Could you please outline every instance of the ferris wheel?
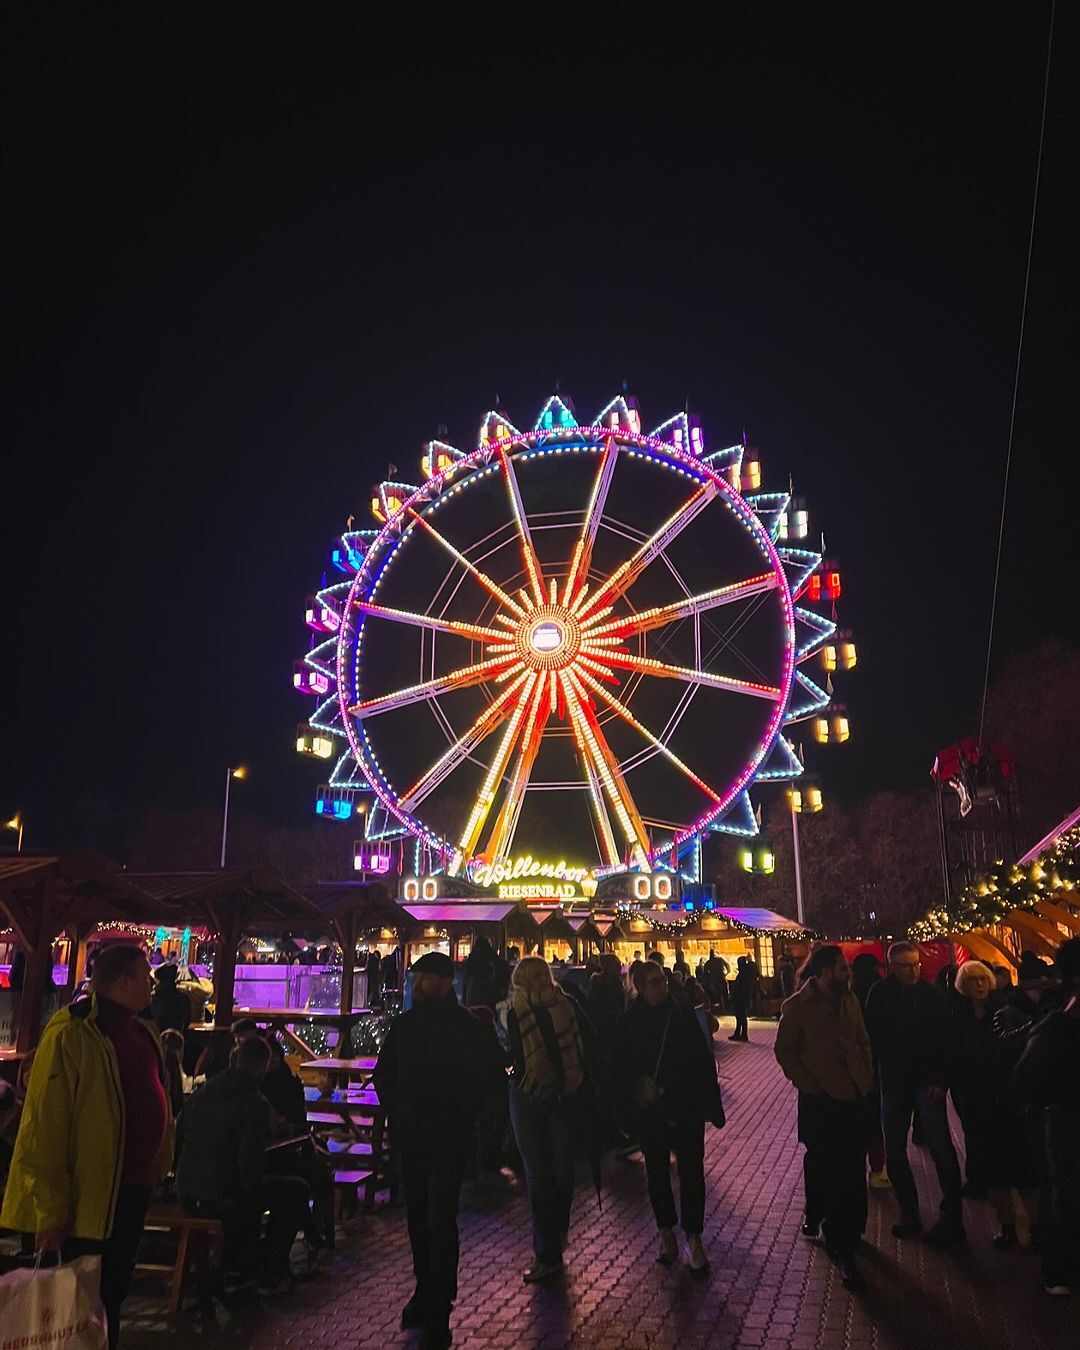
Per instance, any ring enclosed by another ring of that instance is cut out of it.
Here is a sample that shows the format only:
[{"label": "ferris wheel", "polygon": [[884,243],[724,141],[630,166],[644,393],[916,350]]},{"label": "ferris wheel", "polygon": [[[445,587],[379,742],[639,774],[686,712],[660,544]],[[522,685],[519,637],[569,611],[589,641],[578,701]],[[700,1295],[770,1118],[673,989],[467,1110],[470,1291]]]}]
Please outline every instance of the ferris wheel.
[{"label": "ferris wheel", "polygon": [[475,448],[464,450],[438,439],[424,446],[418,483],[385,481],[372,494],[375,528],[346,531],[331,550],[330,566],[341,575],[306,602],[312,645],[295,668],[294,684],[319,701],[296,741],[301,752],[336,762],[318,809],[347,820],[358,793],[373,793],[368,836],[409,836],[451,875],[524,852],[582,861],[599,875],[626,868],[681,867],[709,830],[751,836],[757,827],[748,789],[759,780],[796,778],[804,766],[784,730],[808,717],[826,725],[831,695],[800,668],[834,639],[836,621],[807,603],[834,598],[839,575],[823,571],[823,553],[795,544],[808,534],[807,509],[788,492],[762,492],[760,457],[743,444],[709,452],[698,419],[681,412],[645,434],[636,400],[618,396],[589,424],[579,424],[570,401],[551,396],[530,431],[520,431],[498,410],[484,416]]}]

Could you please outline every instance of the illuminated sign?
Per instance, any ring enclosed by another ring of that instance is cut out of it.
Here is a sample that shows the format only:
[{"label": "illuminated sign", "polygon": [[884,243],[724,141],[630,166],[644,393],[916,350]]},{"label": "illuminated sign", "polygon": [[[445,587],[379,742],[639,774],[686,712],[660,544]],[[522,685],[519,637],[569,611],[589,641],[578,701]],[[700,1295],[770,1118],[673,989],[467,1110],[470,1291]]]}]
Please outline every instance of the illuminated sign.
[{"label": "illuminated sign", "polygon": [[579,898],[581,894],[578,887],[572,882],[527,881],[523,883],[508,883],[498,885],[498,894],[500,899],[517,900],[549,899],[561,900]]},{"label": "illuminated sign", "polygon": [[580,883],[590,876],[589,868],[569,866],[564,859],[554,863],[540,861],[527,854],[515,859],[500,857],[490,862],[478,856],[467,863],[465,871],[469,880],[481,886],[501,885],[505,883],[531,881],[538,878],[555,882]]}]

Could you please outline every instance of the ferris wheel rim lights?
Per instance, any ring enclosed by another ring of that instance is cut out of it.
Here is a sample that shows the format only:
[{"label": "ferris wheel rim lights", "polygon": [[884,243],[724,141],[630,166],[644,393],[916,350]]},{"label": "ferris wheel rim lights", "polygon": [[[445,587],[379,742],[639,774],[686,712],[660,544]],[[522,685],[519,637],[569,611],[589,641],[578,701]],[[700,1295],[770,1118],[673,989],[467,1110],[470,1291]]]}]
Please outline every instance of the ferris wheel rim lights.
[{"label": "ferris wheel rim lights", "polygon": [[[750,785],[792,715],[791,698],[796,679],[827,706],[830,697],[802,677],[796,666],[831,637],[836,625],[815,614],[822,627],[797,647],[795,621],[813,626],[794,605],[823,559],[821,554],[780,544],[734,483],[732,470],[743,458],[744,446],[705,455],[700,426],[680,413],[649,434],[629,425],[601,425],[601,418],[631,413],[624,399],[614,399],[594,423],[541,427],[545,413],[563,400],[551,397],[532,431],[518,431],[498,412],[485,415],[479,447],[466,453],[438,441],[439,455],[429,453],[423,470],[444,466],[417,486],[394,482],[402,497],[362,552],[348,551],[356,575],[333,589],[347,592],[337,630],[318,650],[336,647],[337,693],[318,709],[321,716],[336,700],[340,725],[356,763],[387,812],[427,845],[444,854],[460,849],[416,817],[417,791],[468,736],[459,739],[412,788],[400,795],[382,768],[362,720],[392,706],[403,706],[402,695],[436,699],[448,679],[456,689],[473,680],[496,684],[500,714],[511,693],[523,689],[502,739],[513,746],[523,723],[533,731],[548,718],[557,684],[576,738],[587,741],[601,779],[609,777],[590,720],[591,684],[614,667],[632,672],[681,678],[766,698],[775,704],[753,754],[722,794],[705,789],[713,800],[703,814],[659,847],[634,849],[635,861],[651,864],[709,828]],[[625,635],[674,621],[681,607],[694,614],[740,590],[744,595],[777,590],[783,619],[782,676],[777,685],[731,679],[618,650]],[[612,604],[700,510],[716,499],[733,514],[767,563],[769,571],[690,599],[607,619]],[[593,505],[606,464],[609,478],[620,455],[651,461],[697,485],[695,493],[635,553],[586,595],[587,582],[570,603],[586,532],[603,521],[603,506],[593,522]],[[533,550],[514,466],[536,458],[581,453],[603,457],[578,541],[565,583],[544,578]],[[499,602],[502,627],[417,615],[378,602],[377,595],[398,553],[418,527],[438,537]],[[360,688],[367,619],[381,618],[412,622],[487,643],[483,660],[383,698],[354,701],[350,691]],[[513,582],[501,586],[435,530],[431,517],[470,486],[500,471],[508,484],[513,525],[521,543],[526,585],[512,597]],[[497,753],[480,796],[486,800],[500,789],[507,756]],[[695,782],[704,783],[649,732],[647,736]],[[656,434],[669,428],[681,432],[673,443]],[[603,783],[617,816],[619,794]],[[484,800],[481,829],[493,802]],[[447,772],[472,753],[466,747]],[[462,836],[463,843],[473,834],[473,821]]]}]

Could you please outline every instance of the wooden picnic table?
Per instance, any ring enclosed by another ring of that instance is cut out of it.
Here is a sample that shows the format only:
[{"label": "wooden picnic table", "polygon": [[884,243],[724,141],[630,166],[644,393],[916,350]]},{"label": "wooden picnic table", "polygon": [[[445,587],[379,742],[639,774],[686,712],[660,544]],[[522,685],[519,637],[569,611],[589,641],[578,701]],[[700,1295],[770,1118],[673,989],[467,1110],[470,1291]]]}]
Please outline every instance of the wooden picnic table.
[{"label": "wooden picnic table", "polygon": [[317,1128],[321,1126],[339,1126],[347,1130],[356,1138],[369,1131],[372,1150],[375,1155],[381,1154],[385,1137],[386,1111],[374,1089],[369,1088],[337,1093],[307,1103],[307,1122]]},{"label": "wooden picnic table", "polygon": [[331,1088],[342,1086],[355,1080],[366,1081],[370,1078],[377,1062],[377,1056],[364,1056],[356,1058],[318,1057],[301,1063],[301,1069],[317,1072],[325,1073]]}]

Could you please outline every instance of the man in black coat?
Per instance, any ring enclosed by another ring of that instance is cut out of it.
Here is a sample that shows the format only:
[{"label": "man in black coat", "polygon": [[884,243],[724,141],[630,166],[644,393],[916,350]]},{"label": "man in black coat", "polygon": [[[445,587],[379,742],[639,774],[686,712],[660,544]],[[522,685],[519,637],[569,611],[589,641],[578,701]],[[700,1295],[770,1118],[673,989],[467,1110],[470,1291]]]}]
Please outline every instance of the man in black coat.
[{"label": "man in black coat", "polygon": [[417,1289],[402,1312],[402,1329],[423,1327],[422,1350],[441,1350],[450,1345],[449,1316],[456,1295],[459,1246],[457,1219],[460,1191],[472,1142],[474,1119],[487,1099],[501,1090],[505,1073],[498,1041],[472,1014],[459,1005],[453,991],[454,966],[447,956],[433,951],[413,964],[412,1008],[391,1023],[372,1078],[386,1113],[399,1159]]},{"label": "man in black coat", "polygon": [[932,1157],[942,1192],[939,1218],[924,1240],[938,1246],[965,1240],[961,1209],[962,1177],[949,1129],[946,1101],[950,1080],[952,1026],[948,1002],[941,990],[921,979],[921,961],[917,947],[909,942],[895,942],[888,948],[888,977],[872,986],[866,1000],[866,1021],[880,1075],[886,1166],[901,1212],[900,1221],[892,1226],[894,1236],[913,1237],[922,1232],[918,1195],[907,1152],[909,1127],[914,1113]]},{"label": "man in black coat", "polygon": [[185,1033],[192,1020],[191,1003],[187,995],[177,987],[178,969],[175,964],[162,964],[154,972],[155,985],[150,998],[150,1016],[160,1032],[170,1029]]}]

